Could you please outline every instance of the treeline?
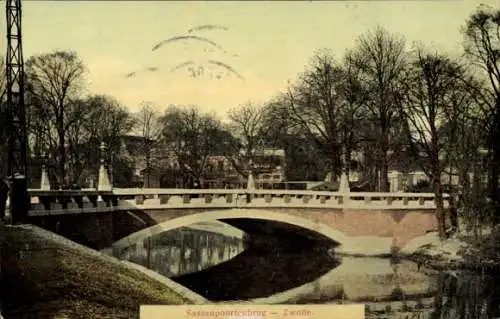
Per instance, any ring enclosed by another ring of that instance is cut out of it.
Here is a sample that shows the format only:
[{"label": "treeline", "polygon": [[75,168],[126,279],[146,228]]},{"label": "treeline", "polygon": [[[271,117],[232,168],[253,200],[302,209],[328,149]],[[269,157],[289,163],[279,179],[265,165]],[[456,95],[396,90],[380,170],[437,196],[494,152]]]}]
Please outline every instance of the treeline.
[{"label": "treeline", "polygon": [[[28,58],[25,68],[30,153],[34,168],[45,152],[48,165],[58,183],[80,180],[90,171],[96,171],[99,161],[99,144],[104,141],[107,146],[107,161],[113,172],[115,183],[130,178],[133,169],[119,155],[120,137],[135,129],[144,139],[142,152],[148,169],[156,164],[156,150],[165,149],[174,155],[184,175],[196,179],[203,175],[209,155],[222,155],[228,158],[238,172],[245,177],[252,168],[258,148],[277,147],[286,149],[292,158],[287,164],[289,179],[323,178],[328,172],[333,181],[338,179],[343,170],[350,171],[353,154],[360,153],[364,156],[356,168],[370,183],[370,190],[389,191],[388,169],[397,162],[403,170],[417,164],[428,176],[439,207],[443,208],[443,173],[457,177],[459,182],[459,190],[461,213],[471,224],[498,223],[500,218],[498,185],[500,158],[500,35],[500,11],[481,6],[465,22],[462,31],[464,38],[462,51],[453,56],[439,52],[423,44],[409,45],[404,37],[377,27],[358,38],[354,47],[347,50],[343,57],[337,58],[327,49],[316,52],[304,71],[271,101],[260,103],[250,102],[229,111],[229,123],[223,123],[216,115],[203,113],[197,106],[170,106],[159,115],[151,103],[143,103],[140,113],[132,114],[113,97],[98,95],[85,95],[86,68],[76,53],[59,51]],[[444,212],[439,213],[440,231],[444,234]]]},{"label": "treeline", "polygon": [[460,213],[470,225],[490,224],[497,225],[500,219],[499,204],[500,125],[500,10],[482,6],[468,18],[463,27],[463,50],[451,56],[420,43],[409,45],[403,36],[389,33],[382,28],[376,28],[358,38],[354,47],[347,50],[343,57],[337,59],[328,49],[316,52],[304,72],[273,100],[265,105],[263,132],[281,144],[303,142],[292,148],[309,147],[304,155],[310,154],[316,162],[321,161],[334,179],[338,179],[343,169],[349,170],[352,156],[357,151],[364,157],[357,169],[372,182],[370,190],[389,191],[388,168],[397,163],[402,171],[416,165],[429,177],[439,210],[437,215],[441,235],[445,233],[443,202],[444,185],[453,182],[441,180],[443,176],[456,177],[459,187],[446,189],[459,199]]},{"label": "treeline", "polygon": [[[25,99],[27,119],[29,176],[37,178],[40,174],[41,161],[45,159],[53,185],[67,184],[82,177],[92,169],[98,169],[99,161],[99,145],[102,140],[111,148],[119,147],[119,137],[131,130],[133,123],[128,110],[112,97],[100,95],[84,95],[86,70],[85,65],[74,52],[57,51],[30,57],[25,63]],[[1,153],[5,158],[2,162],[6,164],[6,151]],[[2,169],[5,176],[7,166],[3,165]]]}]

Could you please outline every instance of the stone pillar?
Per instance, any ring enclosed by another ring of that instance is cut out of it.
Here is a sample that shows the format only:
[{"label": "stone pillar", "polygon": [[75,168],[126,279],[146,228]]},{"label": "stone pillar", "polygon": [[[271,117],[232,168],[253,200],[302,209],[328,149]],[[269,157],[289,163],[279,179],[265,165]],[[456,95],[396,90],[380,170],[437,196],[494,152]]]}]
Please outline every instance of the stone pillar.
[{"label": "stone pillar", "polygon": [[250,160],[249,165],[249,173],[247,181],[247,190],[254,190],[256,189],[255,184],[255,182],[253,174],[253,160]]},{"label": "stone pillar", "polygon": [[349,196],[350,190],[348,173],[348,165],[346,155],[347,150],[343,146],[343,151],[341,156],[342,168],[342,172],[340,178],[339,186],[338,190],[343,196],[343,203],[344,205],[348,204],[349,200]]},{"label": "stone pillar", "polygon": [[400,173],[396,171],[392,171],[388,174],[390,185],[390,192],[398,192],[400,188]]},{"label": "stone pillar", "polygon": [[350,188],[347,173],[345,172],[344,171],[341,175],[339,187],[339,192],[342,193],[348,193],[350,192]]},{"label": "stone pillar", "polygon": [[50,185],[50,181],[48,175],[46,167],[46,156],[44,152],[42,155],[42,163],[41,182],[40,189],[43,190],[49,190],[51,189]]},{"label": "stone pillar", "polygon": [[326,176],[325,177],[324,182],[329,183],[331,183],[333,180],[333,174],[332,172],[328,172]]},{"label": "stone pillar", "polygon": [[254,190],[255,188],[255,184],[254,177],[252,172],[250,172],[248,177],[247,184],[247,189],[250,190]]},{"label": "stone pillar", "polygon": [[112,186],[109,179],[108,172],[105,166],[104,153],[105,155],[105,146],[104,142],[102,142],[100,147],[101,153],[100,166],[98,179],[98,183],[97,190],[100,191],[108,191],[112,190]]}]

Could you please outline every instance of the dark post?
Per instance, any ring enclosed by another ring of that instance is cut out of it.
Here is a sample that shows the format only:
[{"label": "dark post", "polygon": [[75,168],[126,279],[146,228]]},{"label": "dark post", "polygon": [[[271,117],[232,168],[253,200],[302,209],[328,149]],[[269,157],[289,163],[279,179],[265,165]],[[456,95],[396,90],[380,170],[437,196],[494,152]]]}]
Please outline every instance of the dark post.
[{"label": "dark post", "polygon": [[21,175],[17,175],[12,179],[11,194],[11,201],[10,205],[11,219],[13,224],[20,224],[24,223],[27,219],[30,202],[30,199],[27,190],[27,181],[25,176]]},{"label": "dark post", "polygon": [[6,210],[6,206],[9,193],[9,187],[5,180],[0,180],[0,221],[3,221],[5,218]]}]

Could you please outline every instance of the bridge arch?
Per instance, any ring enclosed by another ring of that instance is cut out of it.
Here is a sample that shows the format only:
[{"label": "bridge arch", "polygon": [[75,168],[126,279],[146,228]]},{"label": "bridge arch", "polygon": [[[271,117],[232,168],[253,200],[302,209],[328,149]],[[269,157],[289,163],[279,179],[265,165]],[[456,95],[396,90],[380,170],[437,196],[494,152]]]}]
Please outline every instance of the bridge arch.
[{"label": "bridge arch", "polygon": [[161,223],[141,230],[127,236],[113,243],[112,248],[126,247],[134,244],[139,240],[163,232],[197,223],[223,219],[236,219],[240,218],[264,220],[285,223],[315,232],[341,245],[347,242],[347,236],[342,232],[324,224],[316,222],[303,218],[284,213],[275,212],[262,209],[231,209],[229,210],[221,210],[207,211],[184,216],[176,217]]}]

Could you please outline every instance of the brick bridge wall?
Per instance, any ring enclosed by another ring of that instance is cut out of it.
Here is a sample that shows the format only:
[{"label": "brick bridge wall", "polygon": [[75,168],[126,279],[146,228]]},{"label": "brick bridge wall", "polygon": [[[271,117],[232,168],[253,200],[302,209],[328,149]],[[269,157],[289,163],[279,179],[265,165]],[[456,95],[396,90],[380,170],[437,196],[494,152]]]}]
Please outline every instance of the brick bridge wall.
[{"label": "brick bridge wall", "polygon": [[[30,222],[92,248],[99,249],[109,247],[115,242],[141,230],[177,219],[190,216],[199,217],[200,221],[212,214],[202,214],[208,212],[214,213],[221,212],[227,217],[228,213],[234,218],[252,218],[251,211],[254,209],[234,209],[234,216],[231,208],[225,209],[206,208],[188,209],[178,209],[135,211],[122,211],[65,215],[57,215],[30,217]],[[269,214],[276,213],[290,215],[291,218],[300,218],[306,221],[327,226],[342,233],[348,237],[366,236],[371,237],[384,238],[392,240],[392,246],[401,248],[414,238],[422,236],[428,232],[437,230],[437,224],[434,210],[430,209],[413,210],[407,209],[395,210],[339,209],[287,208],[268,208],[257,210]]]},{"label": "brick bridge wall", "polygon": [[[273,212],[287,214],[314,222],[323,224],[341,232],[349,237],[363,236],[392,238],[394,247],[402,247],[408,243],[411,239],[422,236],[431,231],[437,231],[437,223],[434,210],[372,210],[350,209],[294,209],[270,208],[262,211]],[[179,217],[200,214],[200,210],[190,209],[185,210],[161,211],[146,211],[145,214],[154,221],[156,225]],[[241,217],[236,215],[235,218]]]},{"label": "brick bridge wall", "polygon": [[116,219],[113,213],[96,213],[92,214],[51,215],[45,216],[29,217],[28,222],[35,225],[58,234],[78,243],[94,249],[102,249],[110,246],[115,241],[115,222],[121,218]]}]

